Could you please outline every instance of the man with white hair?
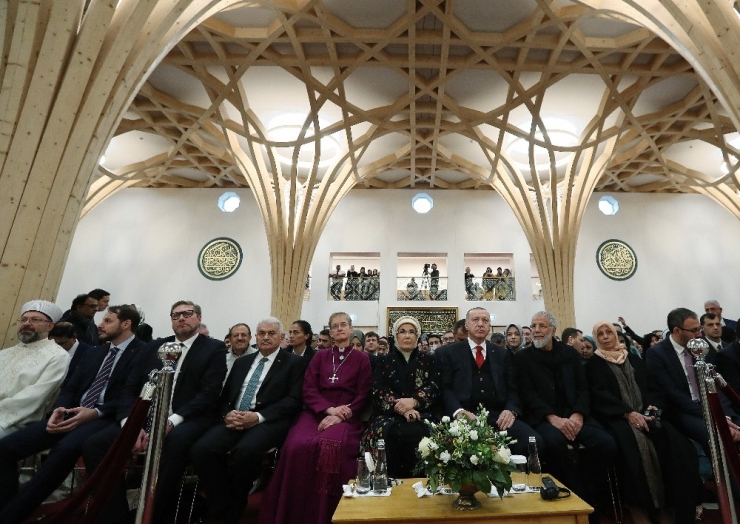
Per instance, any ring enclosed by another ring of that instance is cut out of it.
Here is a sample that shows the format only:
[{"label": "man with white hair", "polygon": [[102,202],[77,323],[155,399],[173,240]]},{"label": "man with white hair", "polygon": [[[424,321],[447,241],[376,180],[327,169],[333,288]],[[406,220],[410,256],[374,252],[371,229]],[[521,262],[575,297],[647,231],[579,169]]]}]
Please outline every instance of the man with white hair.
[{"label": "man with white hair", "polygon": [[720,318],[722,326],[726,326],[734,331],[737,329],[737,321],[727,318],[722,318],[722,308],[717,300],[711,299],[713,300],[707,300],[704,304],[705,313],[711,313],[715,315]]},{"label": "man with white hair", "polygon": [[7,436],[28,424],[43,418],[45,408],[65,378],[70,360],[66,350],[48,337],[50,331],[63,314],[62,310],[53,303],[43,300],[33,300],[25,304],[21,308],[17,334],[19,343],[0,352],[0,438]]}]

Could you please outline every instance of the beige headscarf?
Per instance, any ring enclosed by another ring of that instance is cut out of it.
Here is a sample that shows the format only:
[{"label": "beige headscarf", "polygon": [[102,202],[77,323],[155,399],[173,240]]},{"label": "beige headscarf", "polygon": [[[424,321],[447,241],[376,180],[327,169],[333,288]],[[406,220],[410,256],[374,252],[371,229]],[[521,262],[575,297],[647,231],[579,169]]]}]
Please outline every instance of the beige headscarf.
[{"label": "beige headscarf", "polygon": [[[619,342],[617,331],[615,327],[611,322],[605,321],[599,321],[594,326],[592,332],[593,337],[597,346],[594,354],[611,363],[620,364],[624,363],[627,358],[628,353],[627,350],[623,344]],[[604,326],[608,327],[614,334],[617,342],[615,347],[610,349],[604,348],[597,337],[597,331]]]}]

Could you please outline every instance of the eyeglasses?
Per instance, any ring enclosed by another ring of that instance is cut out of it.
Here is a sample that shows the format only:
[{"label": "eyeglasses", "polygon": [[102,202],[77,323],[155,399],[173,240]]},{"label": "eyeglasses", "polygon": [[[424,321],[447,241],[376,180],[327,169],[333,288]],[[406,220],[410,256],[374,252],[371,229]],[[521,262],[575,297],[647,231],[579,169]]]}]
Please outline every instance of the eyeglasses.
[{"label": "eyeglasses", "polygon": [[342,328],[346,328],[350,326],[351,325],[347,322],[342,322],[340,323],[336,323],[331,325],[330,328],[334,330],[337,329]]},{"label": "eyeglasses", "polygon": [[176,312],[171,313],[170,316],[172,320],[176,320],[181,316],[184,318],[190,318],[195,314],[195,310],[189,309],[191,310],[187,310]]},{"label": "eyeglasses", "polygon": [[399,335],[407,335],[407,334],[411,335],[416,336],[417,334],[416,330],[409,330],[401,329],[396,333]]},{"label": "eyeglasses", "polygon": [[47,322],[51,322],[49,319],[43,318],[34,317],[30,318],[23,317],[17,320],[19,324],[24,324],[28,322],[32,324],[38,324]]},{"label": "eyeglasses", "polygon": [[695,334],[700,333],[701,331],[701,327],[699,327],[691,329],[686,329],[682,327],[679,327],[681,330]]}]

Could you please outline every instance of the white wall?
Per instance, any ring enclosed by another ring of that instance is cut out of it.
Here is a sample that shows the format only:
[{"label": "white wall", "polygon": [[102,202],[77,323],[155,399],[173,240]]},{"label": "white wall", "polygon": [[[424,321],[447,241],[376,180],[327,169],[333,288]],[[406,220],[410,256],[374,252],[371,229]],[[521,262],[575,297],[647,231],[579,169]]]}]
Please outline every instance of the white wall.
[{"label": "white wall", "polygon": [[[252,325],[270,313],[271,275],[265,230],[256,203],[249,190],[236,190],[243,199],[239,210],[229,215],[216,208],[219,189],[128,189],[118,193],[90,212],[78,225],[58,296],[58,303],[66,309],[76,294],[100,286],[112,292],[112,304],[137,302],[144,310],[157,335],[171,334],[168,314],[170,305],[179,298],[192,299],[201,305],[213,336],[221,337],[233,323],[244,321]],[[356,325],[385,326],[387,307],[401,305],[459,307],[461,315],[475,303],[465,302],[463,289],[464,253],[513,253],[518,299],[513,302],[483,302],[497,317],[493,324],[523,323],[544,304],[531,298],[530,248],[520,227],[506,203],[492,191],[428,191],[434,199],[434,208],[426,216],[415,213],[410,206],[413,190],[354,190],[338,205],[319,242],[312,265],[313,282],[310,300],[304,303],[302,316],[317,330],[324,326],[331,312],[342,309],[357,316]],[[718,298],[730,318],[740,316],[740,300],[735,291],[732,263],[740,257],[740,222],[710,200],[698,195],[617,195],[621,209],[615,217],[602,216],[593,197],[586,212],[578,245],[576,267],[576,311],[579,327],[588,332],[596,320],[624,315],[637,332],[664,327],[667,311],[681,305],[701,312],[705,298]],[[448,302],[405,303],[394,301],[397,253],[446,253],[450,290]],[[330,267],[330,252],[380,252],[381,302],[335,302],[327,300],[327,278]],[[198,271],[197,255],[206,242],[221,235],[235,239],[244,249],[244,261],[236,275],[222,282],[207,281]],[[627,242],[638,255],[638,270],[632,279],[617,283],[602,275],[595,262],[595,252],[600,243],[613,237]]]}]

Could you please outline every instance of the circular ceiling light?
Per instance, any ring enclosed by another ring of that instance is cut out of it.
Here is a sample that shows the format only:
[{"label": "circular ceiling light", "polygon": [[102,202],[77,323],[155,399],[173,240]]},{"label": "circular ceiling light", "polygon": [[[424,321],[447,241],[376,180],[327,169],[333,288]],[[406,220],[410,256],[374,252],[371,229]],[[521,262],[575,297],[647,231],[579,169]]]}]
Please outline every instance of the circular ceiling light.
[{"label": "circular ceiling light", "polygon": [[[299,139],[301,131],[308,117],[306,114],[294,113],[289,113],[277,117],[269,123],[267,136],[270,140],[276,142],[294,142]],[[341,153],[339,142],[332,136],[323,136],[320,141],[321,157],[318,166],[323,167],[334,161]],[[302,168],[312,168],[314,163],[315,149],[315,142],[308,142],[299,147],[297,167]],[[275,151],[278,158],[283,164],[292,164],[294,148],[290,146],[276,146]],[[314,125],[310,123],[302,140],[310,140],[314,135]],[[319,126],[322,128],[329,124],[319,117]]]},{"label": "circular ceiling light", "polygon": [[[563,118],[551,117],[543,117],[542,121],[547,132],[547,136],[553,148],[553,154],[555,158],[555,166],[560,167],[568,163],[573,153],[566,151],[558,151],[559,148],[569,148],[578,144],[578,131],[575,125]],[[507,153],[519,168],[530,170],[530,143],[528,137],[515,137],[508,145],[506,149]],[[550,156],[547,148],[535,145],[533,150],[535,169],[546,169],[550,167]],[[545,142],[545,136],[539,126],[535,130],[534,139],[539,142]],[[517,127],[528,136],[531,130],[532,122],[531,120]]]},{"label": "circular ceiling light", "polygon": [[604,214],[609,216],[614,215],[618,212],[619,208],[618,201],[614,198],[610,196],[604,196],[599,199],[598,206],[600,211]]},{"label": "circular ceiling light", "polygon": [[225,192],[219,197],[218,202],[218,206],[221,210],[223,212],[229,213],[235,211],[239,207],[240,203],[240,197],[236,193],[232,192]]},{"label": "circular ceiling light", "polygon": [[417,213],[424,214],[429,212],[433,207],[433,200],[431,196],[425,193],[417,193],[412,199],[412,207]]}]

